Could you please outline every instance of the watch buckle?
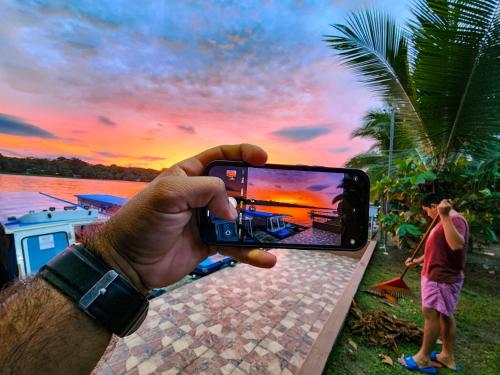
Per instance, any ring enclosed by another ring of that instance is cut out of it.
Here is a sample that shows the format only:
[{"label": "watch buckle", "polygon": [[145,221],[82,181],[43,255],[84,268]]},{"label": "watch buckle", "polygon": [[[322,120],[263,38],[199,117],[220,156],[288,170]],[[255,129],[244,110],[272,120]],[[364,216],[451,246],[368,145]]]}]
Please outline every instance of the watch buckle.
[{"label": "watch buckle", "polygon": [[118,273],[113,270],[109,270],[83,295],[79,301],[79,307],[85,311],[96,301],[99,296],[104,295],[107,291],[107,289],[112,282],[118,277]]}]

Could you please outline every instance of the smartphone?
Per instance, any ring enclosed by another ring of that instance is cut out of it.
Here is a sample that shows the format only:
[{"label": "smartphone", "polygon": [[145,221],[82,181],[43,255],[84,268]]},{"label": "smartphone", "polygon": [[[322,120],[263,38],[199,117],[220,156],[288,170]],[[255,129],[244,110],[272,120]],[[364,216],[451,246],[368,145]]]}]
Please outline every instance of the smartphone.
[{"label": "smartphone", "polygon": [[205,168],[205,175],[220,177],[224,182],[229,198],[237,208],[238,216],[234,222],[214,216],[207,208],[199,210],[199,225],[201,236],[204,242],[210,245],[269,248],[324,249],[337,250],[358,250],[364,246],[368,239],[368,220],[370,184],[368,176],[361,170],[346,168],[334,168],[315,166],[268,164],[257,167],[242,162],[228,161],[214,161]]}]

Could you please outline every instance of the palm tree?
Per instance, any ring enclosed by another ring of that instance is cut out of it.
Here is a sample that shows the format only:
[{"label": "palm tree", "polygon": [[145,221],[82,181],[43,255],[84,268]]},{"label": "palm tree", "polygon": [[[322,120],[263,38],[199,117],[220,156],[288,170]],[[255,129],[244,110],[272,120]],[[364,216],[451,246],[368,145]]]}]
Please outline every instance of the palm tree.
[{"label": "palm tree", "polygon": [[[366,169],[373,180],[379,180],[387,170],[388,153],[390,141],[390,113],[385,110],[372,110],[363,118],[363,125],[352,133],[351,137],[356,137],[367,138],[374,141],[374,143],[367,152],[358,155],[352,158],[347,164],[349,167]],[[396,159],[411,156],[421,159],[423,161],[413,145],[413,138],[409,136],[410,130],[406,128],[408,123],[398,118],[396,122],[393,150],[393,154]]]},{"label": "palm tree", "polygon": [[[344,63],[358,73],[362,81],[374,89],[385,103],[398,108],[398,127],[404,137],[402,150],[414,149],[419,155],[428,155],[442,165],[460,153],[478,160],[499,156],[500,123],[500,0],[414,0],[412,11],[413,19],[403,27],[388,15],[376,10],[362,10],[350,14],[344,24],[333,24],[336,35],[327,36],[326,40]],[[387,118],[377,111],[366,115],[364,126],[355,132],[353,136],[371,136],[377,141],[374,149],[351,160],[351,165],[373,162],[388,149],[383,138],[388,131],[382,127]]]}]

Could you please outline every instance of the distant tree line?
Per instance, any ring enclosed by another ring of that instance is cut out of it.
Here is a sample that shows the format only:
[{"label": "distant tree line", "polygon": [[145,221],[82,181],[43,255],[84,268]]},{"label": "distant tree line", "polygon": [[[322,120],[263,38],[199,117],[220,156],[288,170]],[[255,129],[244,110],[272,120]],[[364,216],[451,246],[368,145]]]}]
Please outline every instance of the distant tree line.
[{"label": "distant tree line", "polygon": [[121,180],[150,182],[161,172],[157,170],[134,167],[123,167],[115,165],[106,166],[101,164],[93,165],[76,158],[71,158],[59,157],[55,159],[34,158],[30,157],[26,158],[8,157],[0,154],[0,173],[8,173],[51,176],[78,178]]}]

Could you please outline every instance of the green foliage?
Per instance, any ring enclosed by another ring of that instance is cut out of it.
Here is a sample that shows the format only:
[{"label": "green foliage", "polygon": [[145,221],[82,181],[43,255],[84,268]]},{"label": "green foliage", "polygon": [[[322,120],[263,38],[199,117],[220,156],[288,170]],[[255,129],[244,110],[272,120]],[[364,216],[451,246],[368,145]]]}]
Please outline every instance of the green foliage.
[{"label": "green foliage", "polygon": [[412,7],[413,18],[406,27],[399,25],[394,18],[383,12],[374,10],[361,10],[350,14],[344,24],[332,25],[337,34],[326,37],[326,41],[336,50],[341,61],[358,73],[361,80],[374,90],[386,104],[398,108],[399,127],[405,134],[405,138],[412,140],[412,147],[420,156],[423,152],[439,159],[443,165],[451,154],[460,152],[478,159],[486,159],[499,155],[498,141],[500,117],[500,24],[499,1],[485,0],[416,0]]},{"label": "green foliage", "polygon": [[386,176],[372,184],[372,196],[377,199],[386,198],[390,203],[390,210],[386,216],[381,212],[379,218],[389,232],[398,239],[398,246],[406,248],[413,246],[425,229],[427,223],[423,212],[420,206],[420,202],[422,195],[437,178],[436,174],[431,171],[427,170],[425,165],[414,158],[410,157],[405,159],[395,161],[393,171],[391,177]]},{"label": "green foliage", "polygon": [[336,35],[327,36],[325,41],[338,52],[339,59],[358,74],[361,80],[374,90],[386,105],[397,108],[394,144],[395,173],[390,178],[384,176],[387,166],[389,143],[389,115],[381,110],[371,111],[365,118],[362,126],[353,133],[353,137],[362,137],[372,139],[375,143],[368,152],[353,157],[346,165],[365,169],[373,182],[372,199],[388,196],[392,212],[380,218],[404,247],[416,239],[426,224],[418,204],[423,192],[436,191],[453,200],[455,208],[463,213],[469,221],[471,232],[477,240],[496,241],[496,233],[500,225],[498,177],[500,106],[500,0],[415,0],[412,4],[412,19],[405,25],[400,25],[388,14],[375,10],[362,10],[349,14],[344,24],[332,25]]},{"label": "green foliage", "polygon": [[409,57],[413,64],[412,80],[417,90],[418,110],[427,134],[435,150],[440,153],[442,158],[447,158],[450,153],[461,152],[472,155],[476,158],[486,158],[499,154],[498,141],[500,118],[500,22],[500,2],[496,0],[417,0],[412,8],[414,19],[409,25],[409,34],[412,42]]},{"label": "green foliage", "polygon": [[424,164],[413,158],[395,161],[393,173],[390,178],[386,176],[375,182],[372,187],[372,195],[379,199],[386,197],[390,203],[390,209],[387,215],[382,214],[378,217],[391,234],[397,238],[399,247],[412,247],[423,232],[428,223],[420,206],[420,200],[424,193],[434,191],[451,200],[455,209],[463,214],[468,219],[471,234],[476,243],[484,243],[498,241],[495,232],[499,229],[497,220],[500,216],[500,194],[495,192],[500,187],[499,162],[498,158],[479,163],[467,160],[465,156],[456,156],[454,160],[446,164],[446,168],[438,175],[435,170],[428,170]]}]

